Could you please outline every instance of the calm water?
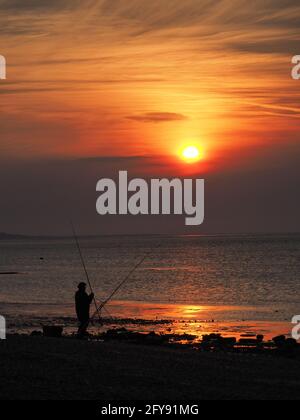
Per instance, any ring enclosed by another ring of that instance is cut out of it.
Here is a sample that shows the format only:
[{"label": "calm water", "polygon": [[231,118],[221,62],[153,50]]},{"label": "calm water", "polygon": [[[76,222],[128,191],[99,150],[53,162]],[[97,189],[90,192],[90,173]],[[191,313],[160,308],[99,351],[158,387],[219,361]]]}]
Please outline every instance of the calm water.
[{"label": "calm water", "polygon": [[[149,252],[148,256],[143,264],[131,277],[107,308],[111,316],[121,318],[168,319],[195,323],[198,327],[203,322],[214,321],[233,330],[239,325],[246,325],[248,330],[261,324],[265,332],[268,325],[285,325],[287,329],[293,315],[300,313],[300,235],[281,236],[173,237],[121,237],[85,238],[80,241],[87,267],[98,299],[105,299],[142,257]],[[73,296],[78,282],[85,280],[77,249],[73,240],[0,241],[0,272],[18,272],[13,275],[0,274],[0,314],[7,316],[9,327],[18,329],[35,327],[40,323],[51,320],[74,324]]]}]

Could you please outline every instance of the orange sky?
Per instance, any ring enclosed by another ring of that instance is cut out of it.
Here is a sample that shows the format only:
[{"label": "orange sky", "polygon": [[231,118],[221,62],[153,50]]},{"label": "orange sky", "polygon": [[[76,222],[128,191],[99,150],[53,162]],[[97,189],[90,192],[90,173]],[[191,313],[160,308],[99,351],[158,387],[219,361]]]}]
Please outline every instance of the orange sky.
[{"label": "orange sky", "polygon": [[1,41],[0,53],[6,56],[8,79],[0,85],[1,134],[0,147],[1,157],[6,159],[29,158],[110,156],[176,156],[183,144],[196,143],[204,150],[206,167],[229,163],[254,150],[259,154],[260,146],[285,146],[299,141],[299,83],[291,79],[291,57],[300,52],[299,31],[300,6],[298,1],[265,1],[223,0],[218,2],[207,0],[122,0],[72,1],[68,0],[42,1],[0,0]]}]

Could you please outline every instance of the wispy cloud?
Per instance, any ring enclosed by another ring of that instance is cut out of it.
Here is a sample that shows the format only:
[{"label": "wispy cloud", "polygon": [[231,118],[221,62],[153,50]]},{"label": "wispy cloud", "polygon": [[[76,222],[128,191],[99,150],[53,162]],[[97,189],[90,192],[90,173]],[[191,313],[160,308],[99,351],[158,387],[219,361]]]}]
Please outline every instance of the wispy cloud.
[{"label": "wispy cloud", "polygon": [[[257,142],[269,131],[286,130],[285,142],[292,142],[299,114],[299,90],[290,77],[290,55],[298,54],[300,7],[298,0],[221,0],[217,2],[212,0],[104,0],[0,0],[0,33],[3,47],[0,53],[6,56],[8,64],[8,80],[0,86],[2,102],[0,106],[3,118],[10,122],[10,133],[0,139],[6,144],[3,150],[24,155],[24,134],[18,127],[25,118],[31,127],[64,127],[62,131],[55,130],[55,141],[41,135],[39,128],[26,137],[38,156],[48,152],[71,155],[134,154],[172,153],[184,142],[190,139],[198,139],[212,155],[224,147],[238,148],[241,141],[251,145],[255,137]],[[67,147],[60,146],[69,129],[69,140]],[[257,135],[248,137],[249,124]]]},{"label": "wispy cloud", "polygon": [[45,0],[0,0],[0,10],[19,12],[23,13],[25,11],[32,13],[36,11],[40,12],[42,10],[46,12],[55,11],[61,11],[66,9],[70,10],[82,6],[83,4],[82,0],[53,0],[49,1]]},{"label": "wispy cloud", "polygon": [[159,123],[168,122],[179,121],[183,121],[188,119],[187,117],[181,114],[164,112],[154,112],[152,113],[148,113],[140,115],[132,116],[128,116],[127,119],[128,119],[139,122],[152,123]]}]

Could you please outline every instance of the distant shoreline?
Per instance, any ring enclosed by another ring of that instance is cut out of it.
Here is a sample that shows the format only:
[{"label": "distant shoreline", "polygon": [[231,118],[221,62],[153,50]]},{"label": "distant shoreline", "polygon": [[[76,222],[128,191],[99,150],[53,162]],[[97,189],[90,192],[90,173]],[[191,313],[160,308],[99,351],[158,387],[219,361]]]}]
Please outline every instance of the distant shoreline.
[{"label": "distant shoreline", "polygon": [[[138,234],[110,234],[112,235],[105,234],[101,235],[101,234],[90,235],[84,234],[77,236],[83,239],[89,239],[123,237],[151,237],[174,238],[178,237],[185,238],[222,238],[265,237],[283,237],[300,236],[300,232],[289,232],[267,233],[263,233],[219,233],[213,234],[184,234],[180,233],[168,234],[146,234],[142,233]],[[0,241],[21,240],[72,240],[74,236],[70,235],[63,236],[39,235],[28,235],[18,234],[0,233]]]}]

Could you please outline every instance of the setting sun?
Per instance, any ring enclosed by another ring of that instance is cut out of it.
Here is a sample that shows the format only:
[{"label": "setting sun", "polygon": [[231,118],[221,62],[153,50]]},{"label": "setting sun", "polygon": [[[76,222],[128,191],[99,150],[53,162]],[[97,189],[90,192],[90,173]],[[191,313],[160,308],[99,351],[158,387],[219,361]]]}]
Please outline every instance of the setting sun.
[{"label": "setting sun", "polygon": [[199,148],[195,146],[189,146],[184,148],[181,154],[182,154],[182,158],[187,162],[195,162],[199,160],[200,160],[201,156]]}]

